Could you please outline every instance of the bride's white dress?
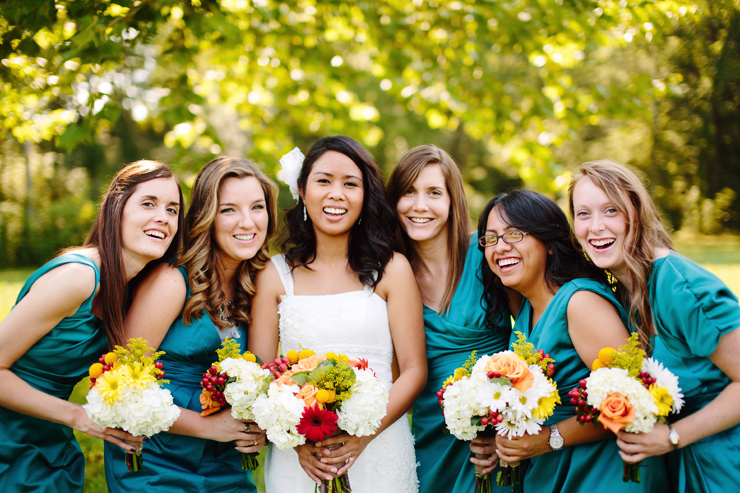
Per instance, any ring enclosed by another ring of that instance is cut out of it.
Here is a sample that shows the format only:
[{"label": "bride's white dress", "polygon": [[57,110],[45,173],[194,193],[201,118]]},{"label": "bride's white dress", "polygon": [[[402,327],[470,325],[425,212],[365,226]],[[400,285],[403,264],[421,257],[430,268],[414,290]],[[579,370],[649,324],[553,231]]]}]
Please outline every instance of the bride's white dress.
[{"label": "bride's white dress", "polygon": [[[331,295],[294,295],[292,274],[282,254],[272,258],[286,291],[278,306],[281,351],[299,350],[299,344],[320,353],[332,351],[356,359],[365,357],[379,379],[389,390],[392,384],[392,371],[393,345],[389,327],[386,301],[367,287],[363,290]],[[372,440],[347,473],[353,493],[394,493],[418,491],[414,446],[407,417],[405,413],[394,423]],[[280,450],[270,444],[267,451],[265,466],[266,493],[313,493],[315,485],[301,467],[295,450]]]}]

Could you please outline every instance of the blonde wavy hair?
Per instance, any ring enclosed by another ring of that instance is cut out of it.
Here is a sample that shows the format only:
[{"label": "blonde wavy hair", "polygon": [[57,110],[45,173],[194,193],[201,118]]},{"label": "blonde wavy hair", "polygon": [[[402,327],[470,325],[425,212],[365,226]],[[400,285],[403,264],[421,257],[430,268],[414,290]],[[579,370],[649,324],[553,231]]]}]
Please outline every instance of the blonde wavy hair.
[{"label": "blonde wavy hair", "polygon": [[632,242],[623,242],[624,254],[630,286],[629,290],[621,283],[617,282],[618,290],[628,306],[630,320],[639,333],[640,340],[644,348],[650,349],[650,337],[654,330],[654,324],[647,283],[653,268],[655,252],[660,248],[674,250],[671,238],[664,224],[657,208],[644,185],[634,172],[624,165],[608,159],[585,162],[573,177],[569,187],[569,208],[572,219],[574,215],[573,193],[576,184],[585,177],[590,178],[593,183],[604,191],[609,200],[625,218],[627,223],[627,237],[632,236]]},{"label": "blonde wavy hair", "polygon": [[218,248],[213,238],[213,226],[218,210],[218,194],[221,184],[228,178],[255,177],[259,182],[264,193],[269,220],[265,242],[254,257],[241,263],[236,274],[236,284],[232,307],[232,321],[237,325],[248,324],[251,304],[255,291],[253,280],[257,272],[263,269],[269,258],[269,241],[275,235],[277,222],[276,209],[277,187],[255,164],[247,159],[227,156],[222,156],[211,161],[203,167],[198,176],[192,191],[191,202],[186,218],[186,231],[184,253],[177,265],[186,265],[188,272],[188,279],[191,290],[191,296],[186,303],[183,312],[183,323],[188,324],[202,315],[202,310],[206,311],[217,326],[226,327],[226,322],[221,320],[219,307],[227,301],[221,287],[222,281],[221,276],[222,268],[219,261]]},{"label": "blonde wavy hair", "polygon": [[[403,155],[393,170],[386,186],[386,198],[393,209],[397,221],[396,205],[403,195],[413,184],[425,166],[436,164],[440,165],[451,201],[448,222],[448,249],[450,260],[445,292],[441,301],[438,313],[443,313],[448,309],[462,275],[471,236],[472,226],[461,174],[457,164],[447,152],[430,144],[415,147]],[[402,248],[402,253],[413,263],[415,254],[412,242],[399,223],[399,242]]]}]

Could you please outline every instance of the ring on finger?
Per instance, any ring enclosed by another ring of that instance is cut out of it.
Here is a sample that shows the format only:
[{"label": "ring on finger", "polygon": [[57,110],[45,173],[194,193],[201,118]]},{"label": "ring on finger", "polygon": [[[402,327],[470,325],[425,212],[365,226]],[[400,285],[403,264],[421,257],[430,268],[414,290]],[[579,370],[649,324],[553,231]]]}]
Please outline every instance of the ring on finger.
[{"label": "ring on finger", "polygon": [[250,432],[251,430],[251,429],[250,425],[245,425],[244,430],[244,432]]},{"label": "ring on finger", "polygon": [[257,446],[258,445],[258,441],[259,440],[255,439],[254,440],[253,446]]}]

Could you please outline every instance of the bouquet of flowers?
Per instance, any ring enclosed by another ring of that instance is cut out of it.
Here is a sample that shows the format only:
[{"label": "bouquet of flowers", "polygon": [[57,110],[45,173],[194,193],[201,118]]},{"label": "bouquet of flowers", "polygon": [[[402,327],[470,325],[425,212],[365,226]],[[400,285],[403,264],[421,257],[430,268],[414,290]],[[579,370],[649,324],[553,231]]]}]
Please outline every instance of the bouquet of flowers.
[{"label": "bouquet of flowers", "polygon": [[[201,415],[206,416],[218,411],[227,403],[231,405],[231,414],[235,419],[254,421],[252,406],[259,395],[266,393],[268,387],[273,378],[273,374],[258,363],[256,356],[248,352],[241,354],[239,343],[228,337],[217,351],[219,359],[204,373],[201,381],[202,391],[200,398],[202,409]],[[258,466],[258,453],[242,454],[242,469],[253,470]]]},{"label": "bouquet of flowers", "polygon": [[[114,351],[101,356],[99,361],[90,366],[90,390],[87,395],[87,403],[83,406],[90,418],[100,426],[118,428],[137,436],[151,436],[159,432],[168,430],[180,414],[180,408],[173,404],[171,392],[159,386],[167,381],[161,379],[165,374],[162,363],[155,360],[165,352],[153,352],[150,357],[145,355],[149,351],[155,351],[142,338],[128,340],[126,349],[116,345]],[[127,454],[126,461],[129,470],[139,471],[143,463],[141,442],[126,442],[137,448],[136,452]]]},{"label": "bouquet of flowers", "polygon": [[[542,350],[536,351],[521,332],[517,332],[517,342],[512,345],[514,351],[505,351],[476,358],[475,351],[464,366],[456,370],[437,393],[448,430],[460,440],[472,440],[481,433],[492,432],[511,438],[537,433],[547,418],[552,415],[555,406],[560,400],[556,385],[552,378],[554,371],[554,360]],[[519,480],[518,466],[501,463],[501,469],[497,476],[498,486],[511,485]],[[476,466],[476,491],[491,492],[490,475],[482,475],[480,466]]]},{"label": "bouquet of flowers", "polygon": [[[289,363],[272,363],[264,365],[272,371],[276,378],[269,386],[267,393],[259,396],[253,406],[253,411],[257,424],[266,431],[268,439],[280,449],[288,449],[304,444],[307,440],[319,441],[340,431],[356,436],[367,436],[376,431],[386,413],[388,393],[364,359],[352,360],[345,355],[330,353],[318,355],[310,349],[303,349],[300,353],[294,350],[289,351],[285,357]],[[351,492],[348,477],[344,475],[325,482],[321,488],[322,492],[332,491],[336,493]]]},{"label": "bouquet of flowers", "polygon": [[[607,347],[599,351],[598,357],[592,365],[593,370],[588,378],[580,380],[579,385],[569,392],[571,404],[575,405],[580,425],[591,422],[598,427],[598,422],[616,434],[621,429],[635,433],[651,431],[656,422],[667,423],[667,416],[672,413],[678,413],[683,405],[683,395],[678,384],[678,378],[660,363],[652,358],[646,358],[645,353],[639,346],[638,335],[634,332],[625,345],[616,350]],[[624,462],[623,481],[640,482],[639,464],[632,464]]]}]

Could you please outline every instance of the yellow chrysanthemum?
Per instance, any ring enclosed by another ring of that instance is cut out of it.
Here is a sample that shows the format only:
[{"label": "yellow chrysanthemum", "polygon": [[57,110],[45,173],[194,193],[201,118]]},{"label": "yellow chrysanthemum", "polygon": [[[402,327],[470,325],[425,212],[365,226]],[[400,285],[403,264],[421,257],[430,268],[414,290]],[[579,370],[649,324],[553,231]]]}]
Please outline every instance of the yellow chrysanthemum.
[{"label": "yellow chrysanthemum", "polygon": [[308,349],[303,349],[299,354],[299,360],[302,360],[307,358],[316,354],[314,350]]},{"label": "yellow chrysanthemum", "polygon": [[318,402],[323,404],[326,403],[332,403],[335,401],[336,395],[334,391],[326,389],[321,389],[316,393],[315,397]]},{"label": "yellow chrysanthemum", "polygon": [[91,378],[98,378],[103,372],[103,366],[102,364],[98,362],[91,365],[89,369],[89,374]]},{"label": "yellow chrysanthemum", "polygon": [[111,352],[108,352],[105,356],[105,362],[106,364],[111,365],[117,361],[118,361],[118,357],[115,353]]},{"label": "yellow chrysanthemum", "polygon": [[295,350],[291,350],[286,353],[286,356],[292,365],[299,361],[299,353]]},{"label": "yellow chrysanthemum", "polygon": [[598,354],[598,359],[603,363],[602,367],[606,367],[613,361],[616,350],[610,347],[605,347],[600,350]]},{"label": "yellow chrysanthemum", "polygon": [[673,398],[669,393],[667,388],[653,384],[649,388],[650,394],[651,394],[658,409],[658,416],[667,416],[672,411]]},{"label": "yellow chrysanthemum", "polygon": [[602,360],[597,358],[597,359],[594,360],[592,364],[592,370],[594,370],[594,371],[598,369],[607,367],[607,366]]},{"label": "yellow chrysanthemum", "polygon": [[537,419],[546,419],[551,416],[554,410],[556,404],[562,403],[556,389],[550,395],[539,399],[537,408],[533,410],[533,416]]},{"label": "yellow chrysanthemum", "polygon": [[154,375],[156,369],[153,364],[148,365],[144,365],[137,363],[132,367],[130,367],[131,383],[132,386],[139,389],[143,389],[147,387],[149,383],[154,382],[156,383],[156,378]]},{"label": "yellow chrysanthemum", "polygon": [[123,389],[129,379],[123,370],[128,367],[122,367],[121,369],[113,370],[104,373],[96,380],[96,388],[103,399],[110,405],[119,400]]}]

